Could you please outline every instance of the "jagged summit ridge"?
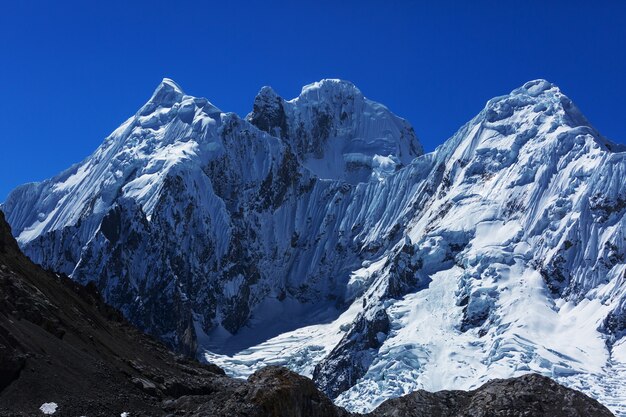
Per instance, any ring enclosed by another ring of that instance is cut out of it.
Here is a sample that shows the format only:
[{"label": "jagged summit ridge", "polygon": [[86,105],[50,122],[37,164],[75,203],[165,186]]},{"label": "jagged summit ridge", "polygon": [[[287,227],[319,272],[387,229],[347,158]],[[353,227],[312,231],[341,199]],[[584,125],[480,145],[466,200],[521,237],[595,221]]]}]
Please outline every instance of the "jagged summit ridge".
[{"label": "jagged summit ridge", "polygon": [[253,110],[247,117],[250,122],[261,129],[281,138],[290,145],[304,166],[320,178],[340,179],[354,184],[384,178],[407,164],[415,157],[423,154],[423,150],[411,126],[404,120],[394,115],[384,106],[365,98],[359,89],[350,82],[336,79],[327,79],[305,86],[299,96],[291,100],[283,100],[272,88],[264,87],[255,98]]},{"label": "jagged summit ridge", "polygon": [[539,113],[556,114],[560,117],[559,122],[566,124],[572,127],[589,124],[580,111],[567,96],[563,94],[559,88],[555,85],[546,80],[539,79],[525,83],[523,86],[513,90],[510,94],[489,100],[486,107],[488,121],[495,122],[504,118],[511,116],[514,110],[533,104],[533,112]]},{"label": "jagged summit ridge", "polygon": [[626,150],[626,145],[615,143],[605,138],[593,127],[573,101],[563,93],[558,86],[544,79],[537,79],[527,82],[522,86],[513,90],[510,94],[489,100],[484,110],[478,117],[484,116],[487,122],[495,123],[512,115],[515,111],[527,106],[532,106],[532,111],[537,114],[536,118],[554,116],[555,118],[553,125],[555,129],[557,126],[582,127],[588,128],[598,143],[610,151],[621,152]]},{"label": "jagged summit ridge", "polygon": [[164,78],[159,85],[158,85],[149,101],[161,105],[166,106],[170,106],[177,102],[179,102],[185,94],[180,86],[170,78]]},{"label": "jagged summit ridge", "polygon": [[310,101],[323,100],[329,97],[341,99],[347,96],[354,96],[359,97],[363,96],[360,90],[350,81],[338,79],[325,79],[309,84],[303,87],[298,98],[293,99],[292,101],[297,99]]}]

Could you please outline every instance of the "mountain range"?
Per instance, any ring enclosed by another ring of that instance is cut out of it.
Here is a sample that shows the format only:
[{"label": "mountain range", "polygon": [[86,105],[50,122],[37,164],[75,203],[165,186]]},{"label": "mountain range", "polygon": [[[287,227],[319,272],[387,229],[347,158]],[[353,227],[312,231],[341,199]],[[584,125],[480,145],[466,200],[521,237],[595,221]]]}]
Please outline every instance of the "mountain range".
[{"label": "mountain range", "polygon": [[282,365],[312,379],[320,390],[349,411],[368,412],[386,400],[418,390],[475,389],[489,380],[538,372],[598,399],[618,415],[626,415],[626,181],[626,148],[601,136],[560,88],[544,80],[531,81],[507,95],[491,99],[482,111],[433,152],[425,154],[410,124],[366,97],[351,82],[327,79],[304,87],[299,97],[287,101],[267,86],[259,92],[247,117],[223,112],[206,99],[186,95],[177,84],[166,78],[143,107],[113,132],[91,156],[49,180],[17,187],[0,206],[22,250],[38,265],[96,289],[133,324],[179,352],[220,365],[233,376],[246,377],[268,365]]},{"label": "mountain range", "polygon": [[[336,406],[307,378],[281,367],[269,366],[254,373],[246,381],[229,377],[216,365],[205,365],[173,353],[129,324],[118,311],[104,303],[93,283],[83,286],[60,274],[44,270],[22,255],[0,211],[0,349],[0,416],[15,417],[42,415],[69,416],[170,416],[174,415],[228,417],[361,417]],[[564,387],[545,377],[532,374],[513,379],[494,380],[474,391],[415,392],[408,396],[387,401],[368,417],[428,417],[487,416],[496,413],[514,416],[532,415],[555,417],[613,416],[603,405],[581,393]]]}]

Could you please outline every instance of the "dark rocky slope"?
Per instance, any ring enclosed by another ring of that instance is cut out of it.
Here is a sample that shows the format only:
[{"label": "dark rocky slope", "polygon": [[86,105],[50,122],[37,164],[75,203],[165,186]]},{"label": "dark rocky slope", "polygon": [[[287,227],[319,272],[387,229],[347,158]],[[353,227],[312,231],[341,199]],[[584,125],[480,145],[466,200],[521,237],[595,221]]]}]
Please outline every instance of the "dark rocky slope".
[{"label": "dark rocky slope", "polygon": [[[161,345],[130,326],[117,311],[105,305],[93,287],[83,287],[62,276],[41,269],[22,255],[0,211],[0,416],[41,416],[39,408],[43,403],[54,402],[58,404],[57,416],[116,416],[126,411],[132,416],[186,415],[193,416],[321,416],[350,416],[347,412],[337,407],[307,379],[283,368],[269,367],[257,372],[246,381],[228,378],[220,368],[176,357]],[[383,403],[371,416],[563,416],[612,416],[610,412],[597,402],[580,393],[563,387],[546,378],[530,375],[516,379],[494,381],[473,392],[450,391],[435,393],[421,391]]]},{"label": "dark rocky slope", "polygon": [[574,390],[565,387],[546,377],[536,374],[528,374],[517,378],[492,380],[474,391],[441,391],[433,393],[421,390],[399,398],[386,401],[366,417],[473,417],[564,416],[572,417],[609,416],[613,414],[596,401]]}]

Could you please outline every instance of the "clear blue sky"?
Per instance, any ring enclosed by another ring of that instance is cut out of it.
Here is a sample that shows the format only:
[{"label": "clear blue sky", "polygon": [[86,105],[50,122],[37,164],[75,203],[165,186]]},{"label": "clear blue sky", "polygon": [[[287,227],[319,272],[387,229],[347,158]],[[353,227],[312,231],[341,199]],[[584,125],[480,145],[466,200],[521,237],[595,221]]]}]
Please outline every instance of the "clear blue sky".
[{"label": "clear blue sky", "polygon": [[114,128],[137,111],[163,77],[174,78],[188,94],[206,97],[223,110],[245,114],[251,109],[253,98],[262,85],[272,85],[285,99],[296,96],[303,85],[324,78],[341,78],[353,81],[368,97],[386,104],[393,111],[411,122],[427,151],[433,150],[482,108],[489,98],[506,93],[530,79],[545,78],[558,84],[578,105],[602,134],[619,142],[626,142],[626,2],[622,1],[434,1],[430,2],[372,1],[175,1],[137,1],[5,1],[0,12],[0,202],[18,184],[45,179],[89,155]]}]

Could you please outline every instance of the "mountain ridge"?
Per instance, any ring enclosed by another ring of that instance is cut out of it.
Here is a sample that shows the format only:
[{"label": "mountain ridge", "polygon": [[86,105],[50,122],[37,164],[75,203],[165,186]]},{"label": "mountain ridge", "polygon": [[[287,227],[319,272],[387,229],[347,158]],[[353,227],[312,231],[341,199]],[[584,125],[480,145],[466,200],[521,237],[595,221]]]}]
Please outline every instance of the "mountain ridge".
[{"label": "mountain ridge", "polygon": [[[222,365],[234,375],[248,376],[263,364],[278,363],[314,378],[319,387],[339,403],[367,412],[386,398],[417,389],[474,388],[492,378],[538,372],[602,398],[622,414],[620,383],[626,374],[624,255],[625,190],[621,180],[626,169],[623,147],[602,137],[558,88],[545,80],[533,80],[507,95],[491,99],[481,112],[434,152],[402,160],[422,147],[405,152],[417,140],[405,121],[356,93],[352,84],[328,80],[304,88],[299,98],[287,101],[263,87],[246,119],[220,111],[205,99],[192,98],[166,81],[154,92],[161,104],[149,103],[116,130],[90,158],[48,183],[21,187],[2,205],[22,247],[32,259],[84,283],[94,281],[105,297],[136,325],[182,351]],[[524,305],[534,313],[522,315]]]}]

